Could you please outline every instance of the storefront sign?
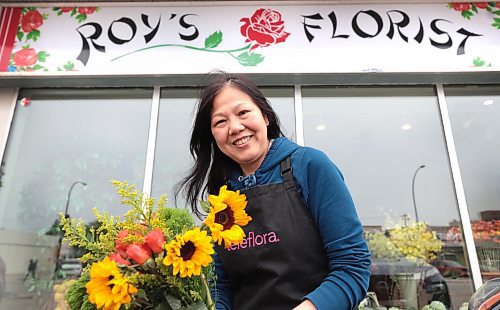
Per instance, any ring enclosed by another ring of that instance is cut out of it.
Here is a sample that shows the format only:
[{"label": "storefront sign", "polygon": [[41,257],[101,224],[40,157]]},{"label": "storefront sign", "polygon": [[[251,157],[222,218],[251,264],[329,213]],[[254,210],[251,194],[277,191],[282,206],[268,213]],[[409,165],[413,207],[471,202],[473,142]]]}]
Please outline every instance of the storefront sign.
[{"label": "storefront sign", "polygon": [[2,75],[56,74],[64,70],[76,74],[169,74],[202,73],[217,69],[235,72],[290,73],[357,72],[419,72],[500,71],[500,3],[488,2],[451,4],[331,5],[210,6],[206,7],[107,7],[3,8],[0,30],[0,70]]}]

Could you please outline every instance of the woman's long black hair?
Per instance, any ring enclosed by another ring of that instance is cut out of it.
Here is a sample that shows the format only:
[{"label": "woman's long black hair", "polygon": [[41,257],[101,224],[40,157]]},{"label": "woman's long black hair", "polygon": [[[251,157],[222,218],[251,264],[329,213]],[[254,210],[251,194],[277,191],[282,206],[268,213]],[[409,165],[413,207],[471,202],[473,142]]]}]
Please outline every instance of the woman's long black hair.
[{"label": "woman's long black hair", "polygon": [[230,158],[220,151],[211,133],[211,114],[215,97],[227,86],[233,87],[248,95],[259,108],[264,116],[270,121],[267,130],[267,139],[273,139],[283,136],[278,118],[267,99],[253,82],[240,75],[231,74],[223,72],[209,74],[209,80],[201,90],[190,142],[190,152],[194,160],[194,164],[183,179],[176,185],[175,194],[176,200],[180,191],[183,191],[194,214],[201,218],[203,216],[198,207],[198,200],[207,194],[217,194],[221,186],[225,185],[233,173],[239,170],[239,165]]}]

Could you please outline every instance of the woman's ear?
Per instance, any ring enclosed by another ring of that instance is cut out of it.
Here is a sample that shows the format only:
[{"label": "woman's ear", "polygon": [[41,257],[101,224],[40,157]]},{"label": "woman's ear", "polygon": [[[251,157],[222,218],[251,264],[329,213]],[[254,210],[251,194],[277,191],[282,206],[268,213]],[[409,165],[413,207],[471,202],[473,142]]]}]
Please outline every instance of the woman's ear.
[{"label": "woman's ear", "polygon": [[264,116],[264,118],[266,126],[269,126],[270,123],[268,117],[266,116]]}]

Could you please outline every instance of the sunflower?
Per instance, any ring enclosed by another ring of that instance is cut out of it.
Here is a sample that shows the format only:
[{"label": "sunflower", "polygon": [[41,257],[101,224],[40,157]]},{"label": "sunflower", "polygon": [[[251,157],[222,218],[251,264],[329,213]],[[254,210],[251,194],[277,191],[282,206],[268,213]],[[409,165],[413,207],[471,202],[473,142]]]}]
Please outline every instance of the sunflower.
[{"label": "sunflower", "polygon": [[190,277],[193,275],[200,275],[202,266],[207,267],[212,261],[212,255],[214,252],[213,246],[211,240],[206,231],[201,231],[197,227],[186,232],[181,236],[177,235],[175,240],[173,240],[165,246],[167,252],[163,262],[164,265],[173,265],[173,274],[176,275],[180,273],[180,277],[183,278],[187,276]]},{"label": "sunflower", "polygon": [[122,304],[127,304],[131,302],[131,294],[137,293],[137,288],[128,283],[128,278],[122,276],[115,262],[106,257],[105,259],[92,265],[90,272],[90,280],[86,285],[87,293],[89,296],[89,301],[97,306],[98,309],[109,310],[118,310]]},{"label": "sunflower", "polygon": [[220,188],[219,195],[209,195],[208,200],[211,205],[210,211],[204,223],[211,229],[213,241],[214,239],[220,246],[223,240],[225,248],[229,248],[233,244],[240,244],[246,235],[241,227],[246,225],[253,219],[245,213],[245,208],[247,204],[246,196],[238,191],[234,192],[234,191],[227,190],[227,185]]}]

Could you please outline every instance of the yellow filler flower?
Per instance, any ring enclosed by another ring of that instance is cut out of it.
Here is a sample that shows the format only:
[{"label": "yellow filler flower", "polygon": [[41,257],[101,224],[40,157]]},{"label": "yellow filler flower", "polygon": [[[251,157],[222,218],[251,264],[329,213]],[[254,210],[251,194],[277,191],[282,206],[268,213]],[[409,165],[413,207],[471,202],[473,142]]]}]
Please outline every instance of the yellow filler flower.
[{"label": "yellow filler flower", "polygon": [[106,257],[104,260],[93,264],[90,270],[90,280],[86,285],[87,293],[89,296],[89,301],[97,306],[98,309],[109,310],[118,310],[122,304],[127,304],[131,302],[131,294],[137,293],[137,288],[128,283],[128,278],[122,276],[115,262]]},{"label": "yellow filler flower", "polygon": [[219,195],[209,195],[208,200],[211,205],[210,211],[204,223],[211,229],[213,241],[214,239],[220,246],[223,240],[225,248],[229,248],[233,244],[238,244],[242,242],[245,234],[241,227],[246,225],[253,219],[244,211],[247,205],[246,196],[238,191],[234,192],[234,191],[227,190],[227,185],[220,188]]},{"label": "yellow filler flower", "polygon": [[187,276],[190,277],[193,275],[200,275],[202,266],[207,267],[212,261],[212,255],[214,252],[213,246],[211,240],[206,231],[201,231],[197,227],[186,232],[181,236],[177,235],[175,240],[173,240],[165,246],[167,252],[162,264],[168,266],[173,264],[173,274],[176,275],[180,273],[180,277],[183,278]]}]

